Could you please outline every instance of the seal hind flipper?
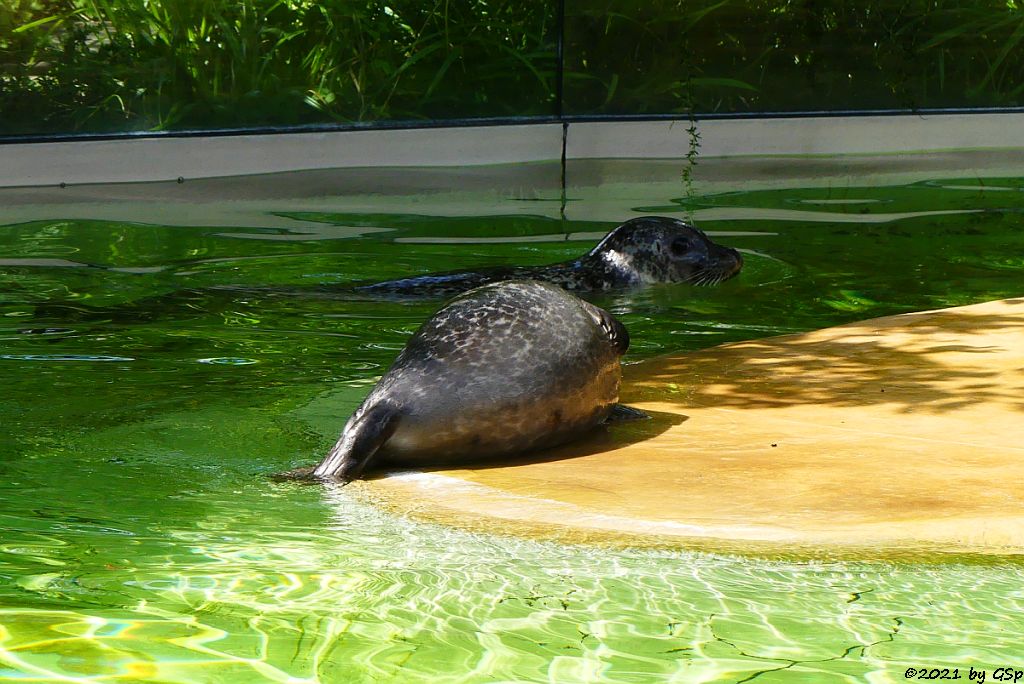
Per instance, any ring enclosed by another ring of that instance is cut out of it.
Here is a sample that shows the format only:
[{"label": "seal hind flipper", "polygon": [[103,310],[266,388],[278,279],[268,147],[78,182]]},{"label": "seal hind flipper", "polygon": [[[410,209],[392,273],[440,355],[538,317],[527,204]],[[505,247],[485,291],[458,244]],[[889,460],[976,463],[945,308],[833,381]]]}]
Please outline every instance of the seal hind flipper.
[{"label": "seal hind flipper", "polygon": [[392,435],[397,427],[400,413],[395,407],[387,403],[377,403],[358,416],[344,432],[330,452],[312,472],[312,477],[324,480],[331,480],[346,483],[358,478],[368,463],[382,446]]},{"label": "seal hind flipper", "polygon": [[651,416],[644,411],[621,404],[614,404],[609,414],[605,419],[605,424],[651,419]]},{"label": "seal hind flipper", "polygon": [[276,473],[270,476],[271,480],[277,482],[286,482],[295,481],[312,483],[312,473],[316,466],[305,466],[280,473]]}]

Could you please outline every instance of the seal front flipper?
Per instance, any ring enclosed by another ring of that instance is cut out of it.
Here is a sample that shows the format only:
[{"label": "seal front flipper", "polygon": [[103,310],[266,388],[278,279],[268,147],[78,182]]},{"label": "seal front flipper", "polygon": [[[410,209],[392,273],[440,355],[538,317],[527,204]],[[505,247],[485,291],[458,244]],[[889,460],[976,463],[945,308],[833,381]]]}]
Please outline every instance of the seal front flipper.
[{"label": "seal front flipper", "polygon": [[311,473],[314,478],[336,481],[347,483],[358,477],[383,444],[392,436],[399,422],[400,412],[393,406],[387,403],[378,403],[363,412],[346,428],[336,444],[324,459]]},{"label": "seal front flipper", "polygon": [[617,351],[619,355],[625,354],[629,347],[630,343],[630,339],[628,331],[624,325],[609,312],[601,308],[585,302],[585,306],[588,313],[599,326]]},{"label": "seal front flipper", "polygon": [[614,404],[611,411],[604,421],[605,424],[608,424],[631,421],[651,419],[651,416],[645,412],[622,404]]}]

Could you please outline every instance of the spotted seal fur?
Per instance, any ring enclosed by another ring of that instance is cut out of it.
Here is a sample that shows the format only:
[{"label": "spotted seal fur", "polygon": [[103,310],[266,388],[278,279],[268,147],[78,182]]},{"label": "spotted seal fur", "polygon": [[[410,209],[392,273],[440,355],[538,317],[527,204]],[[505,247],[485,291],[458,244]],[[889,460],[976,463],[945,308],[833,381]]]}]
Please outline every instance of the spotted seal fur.
[{"label": "spotted seal fur", "polygon": [[520,279],[533,279],[555,284],[567,290],[581,293],[638,287],[656,283],[690,283],[700,285],[715,284],[737,275],[742,266],[742,257],[737,250],[717,244],[694,226],[675,218],[647,216],[628,220],[610,232],[587,254],[569,261],[537,267],[513,267],[424,275],[354,287],[354,292],[366,295],[388,297],[446,297],[492,282]]},{"label": "spotted seal fur", "polygon": [[394,362],[346,424],[335,446],[315,468],[294,471],[286,476],[345,482],[358,478],[369,465],[423,466],[485,461],[551,446],[570,440],[605,421],[614,412],[633,417],[640,412],[617,405],[621,372],[619,359],[629,346],[628,331],[610,314],[550,284],[533,281],[507,281],[476,288],[447,303],[412,336]]}]

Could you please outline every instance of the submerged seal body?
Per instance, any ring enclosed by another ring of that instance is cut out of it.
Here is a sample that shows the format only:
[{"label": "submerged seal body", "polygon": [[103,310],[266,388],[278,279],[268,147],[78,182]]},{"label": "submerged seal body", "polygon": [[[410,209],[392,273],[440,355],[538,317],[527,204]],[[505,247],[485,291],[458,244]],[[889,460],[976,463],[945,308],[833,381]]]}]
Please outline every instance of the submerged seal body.
[{"label": "submerged seal body", "polygon": [[369,464],[420,466],[478,461],[515,454],[562,443],[600,424],[616,408],[621,374],[619,359],[630,344],[626,328],[609,313],[549,284],[532,281],[512,281],[488,285],[465,293],[445,305],[419,328],[388,370],[346,424],[336,445],[310,474],[315,478],[347,482],[357,478]]},{"label": "submerged seal body", "polygon": [[567,290],[579,292],[596,292],[642,286],[657,283],[690,283],[700,285],[716,284],[737,274],[742,266],[742,258],[737,250],[714,243],[702,231],[678,219],[649,216],[629,220],[608,233],[590,252],[574,260],[537,267],[514,267],[425,275],[355,287],[355,291],[363,294],[398,297],[427,296],[450,296],[488,283],[516,279],[532,279],[553,283]]}]

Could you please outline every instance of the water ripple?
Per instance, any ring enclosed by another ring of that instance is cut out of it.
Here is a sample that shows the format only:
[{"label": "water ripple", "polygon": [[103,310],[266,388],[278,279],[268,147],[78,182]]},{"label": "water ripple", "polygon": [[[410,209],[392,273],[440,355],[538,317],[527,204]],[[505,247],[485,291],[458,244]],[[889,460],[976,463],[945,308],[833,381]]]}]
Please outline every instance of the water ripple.
[{"label": "water ripple", "polygon": [[77,362],[81,361],[90,362],[128,362],[136,360],[131,357],[126,357],[103,355],[77,354],[0,354],[0,359],[34,361],[57,361],[62,362],[66,361]]},{"label": "water ripple", "polygon": [[210,357],[197,359],[197,363],[217,365],[250,365],[259,363],[259,361],[255,359],[236,357]]}]

